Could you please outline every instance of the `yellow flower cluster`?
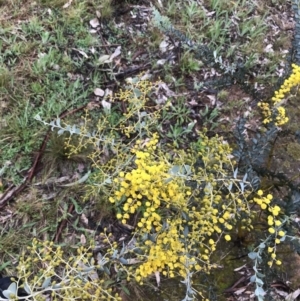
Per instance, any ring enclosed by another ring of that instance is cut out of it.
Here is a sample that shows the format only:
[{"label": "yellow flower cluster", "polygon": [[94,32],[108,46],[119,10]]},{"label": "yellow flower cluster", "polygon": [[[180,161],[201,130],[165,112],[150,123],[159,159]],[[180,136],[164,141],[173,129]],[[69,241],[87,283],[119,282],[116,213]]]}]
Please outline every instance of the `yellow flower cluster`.
[{"label": "yellow flower cluster", "polygon": [[34,301],[43,300],[42,293],[45,291],[40,289],[47,282],[45,289],[51,293],[52,300],[98,300],[121,301],[120,295],[113,293],[113,289],[105,287],[105,279],[91,278],[89,273],[96,273],[96,269],[100,267],[95,265],[95,263],[92,252],[93,246],[89,247],[81,246],[77,249],[77,254],[70,256],[64,253],[63,249],[59,246],[55,246],[53,242],[45,241],[41,242],[33,238],[32,246],[27,248],[27,252],[25,252],[21,255],[17,269],[19,278],[25,283],[32,293],[30,299]]},{"label": "yellow flower cluster", "polygon": [[160,232],[161,226],[161,217],[158,213],[158,209],[162,207],[169,208],[172,203],[172,207],[179,208],[185,203],[186,195],[190,194],[190,188],[182,189],[182,185],[177,181],[180,179],[173,180],[168,172],[170,167],[167,162],[156,160],[154,153],[158,141],[157,134],[154,134],[151,140],[143,145],[147,150],[139,150],[138,144],[132,151],[136,157],[135,163],[137,167],[128,173],[121,172],[115,182],[119,183],[119,189],[115,191],[114,196],[109,199],[111,203],[122,204],[122,212],[117,213],[117,218],[122,220],[125,225],[131,216],[137,212],[141,212],[142,216],[137,225],[142,231],[148,232],[153,229]]},{"label": "yellow flower cluster", "polygon": [[262,113],[264,117],[263,123],[266,124],[271,122],[272,120],[272,112],[270,108],[270,105],[268,103],[264,102],[259,102],[258,105],[262,111]]},{"label": "yellow flower cluster", "polygon": [[217,134],[214,138],[209,138],[205,135],[201,133],[201,140],[198,153],[202,160],[205,165],[205,169],[203,169],[206,175],[206,171],[216,170],[221,173],[225,171],[224,169],[227,164],[231,164],[230,155],[232,151],[228,143],[225,143]]},{"label": "yellow flower cluster", "polygon": [[286,79],[278,91],[275,91],[275,96],[271,99],[275,102],[273,103],[277,103],[279,102],[283,99],[285,94],[289,92],[292,88],[300,83],[300,66],[296,65],[297,64],[292,64],[292,73],[288,79]]},{"label": "yellow flower cluster", "polygon": [[274,261],[277,265],[281,265],[281,261],[277,259],[276,258],[276,247],[280,242],[280,238],[277,237],[281,237],[285,236],[285,232],[282,230],[280,230],[280,225],[281,227],[282,223],[278,217],[279,214],[281,209],[278,205],[272,206],[271,207],[271,202],[273,198],[272,194],[268,194],[265,198],[263,195],[263,191],[259,190],[257,193],[258,197],[256,197],[253,199],[256,204],[260,205],[261,209],[266,210],[267,208],[269,213],[268,214],[267,219],[268,227],[269,225],[268,231],[270,234],[274,234],[275,237],[274,242],[274,246],[268,248],[268,252],[271,253],[271,259],[268,263],[269,266],[272,266]]},{"label": "yellow flower cluster", "polygon": [[[136,238],[142,240],[144,253],[139,258],[142,262],[134,273],[135,279],[139,282],[155,272],[161,272],[164,276],[173,277],[178,274],[185,277],[189,271],[207,271],[212,268],[210,261],[210,256],[216,249],[217,237],[225,233],[224,237],[226,241],[231,241],[231,235],[225,232],[233,229],[233,213],[236,209],[236,205],[229,200],[228,203],[232,206],[224,205],[224,200],[218,190],[212,193],[207,187],[203,189],[204,194],[200,198],[198,192],[193,196],[191,188],[187,187],[183,177],[170,172],[175,161],[180,165],[180,160],[175,159],[170,163],[165,155],[161,154],[158,146],[158,137],[155,133],[150,140],[142,141],[137,141],[136,145],[132,151],[135,155],[135,168],[127,172],[120,172],[118,177],[114,180],[118,186],[113,196],[109,198],[110,202],[116,205],[118,219],[124,223],[136,223]],[[216,171],[223,175],[225,171],[225,164],[230,164],[229,154],[231,150],[227,143],[223,143],[222,139],[215,137],[210,139],[203,135],[201,141],[201,145],[196,145],[196,151],[189,150],[189,154],[184,157],[184,162],[190,161],[191,166],[196,158],[201,157],[206,167],[194,173],[195,181],[205,181],[214,190]],[[151,234],[156,240],[144,239],[145,235]],[[137,214],[139,218],[134,222],[132,217]],[[245,210],[243,201],[238,205]],[[191,206],[191,196],[194,200]]]},{"label": "yellow flower cluster", "polygon": [[[292,88],[300,83],[300,66],[292,64],[292,73],[289,78],[286,79],[278,91],[275,91],[273,98],[272,96],[273,105],[273,109],[271,109],[269,104],[265,102],[259,102],[258,105],[262,110],[262,114],[264,115],[264,119],[263,123],[267,124],[274,120],[276,125],[279,126],[283,125],[288,122],[289,118],[286,115],[285,108],[281,104],[286,94],[290,92]],[[275,114],[275,120],[272,116],[272,112]]]},{"label": "yellow flower cluster", "polygon": [[[145,261],[135,270],[135,278],[139,283],[148,276],[158,271],[169,277],[174,277],[176,272],[182,276],[186,276],[186,268],[185,264],[189,258],[183,242],[182,234],[185,222],[182,218],[174,218],[162,221],[162,215],[166,216],[166,214],[169,210],[182,211],[188,212],[188,200],[191,194],[191,189],[185,186],[183,179],[170,174],[169,170],[171,166],[167,161],[158,158],[155,154],[157,150],[158,137],[155,133],[150,140],[146,142],[138,141],[132,152],[135,154],[136,158],[135,162],[136,168],[127,173],[121,172],[116,180],[119,188],[109,200],[117,205],[121,210],[117,214],[117,218],[123,221],[121,223],[128,223],[132,215],[136,213],[141,213],[141,216],[137,222],[137,230],[140,233],[151,233],[156,235],[155,243],[150,240],[143,241],[147,248],[146,253],[140,258]],[[194,269],[200,270],[201,266],[197,262],[195,257]],[[208,256],[206,253],[201,257],[203,262],[208,260]],[[209,245],[214,248],[214,243]],[[171,216],[169,212],[167,216]]]},{"label": "yellow flower cluster", "polygon": [[[210,256],[212,252],[216,250],[216,242],[211,238],[205,243],[200,244],[200,249],[193,247],[196,232],[192,230],[190,234],[186,237],[183,234],[183,222],[181,218],[178,218],[173,220],[168,220],[166,224],[167,230],[158,234],[155,242],[149,240],[145,241],[145,245],[150,246],[149,252],[147,254],[147,261],[140,265],[136,272],[136,279],[139,283],[144,278],[156,272],[160,272],[165,276],[172,278],[178,274],[182,277],[185,278],[188,272],[195,271],[202,271],[207,272],[213,267],[210,263]],[[205,232],[200,229],[197,229],[197,237],[204,241]],[[184,242],[185,237],[190,242],[187,246]]]},{"label": "yellow flower cluster", "polygon": [[[200,151],[198,153],[205,167],[198,170],[196,177],[205,180],[207,184],[204,190],[207,194],[203,199],[201,204],[202,208],[201,211],[208,210],[202,218],[206,220],[211,218],[212,225],[215,233],[226,233],[224,237],[226,241],[231,241],[231,235],[225,232],[232,230],[234,224],[237,222],[241,223],[241,228],[246,229],[250,231],[253,227],[251,224],[251,211],[250,211],[246,200],[249,194],[249,192],[237,189],[235,192],[231,191],[225,197],[215,190],[218,186],[220,184],[224,185],[221,180],[218,185],[216,179],[223,179],[224,174],[228,174],[228,168],[231,167],[234,169],[234,161],[231,160],[231,156],[232,150],[228,143],[224,142],[222,138],[217,136],[209,138],[205,135],[201,135],[201,142],[199,146]],[[206,230],[209,235],[212,231],[207,227]],[[204,209],[204,203],[208,209]],[[249,218],[244,218],[245,216],[249,216]],[[198,220],[201,220],[200,215]]]},{"label": "yellow flower cluster", "polygon": [[[210,237],[214,234],[220,234],[224,231],[228,230],[232,230],[233,226],[231,224],[231,215],[229,212],[230,209],[228,207],[224,212],[220,211],[212,206],[209,199],[206,195],[201,202],[201,210],[197,210],[194,206],[189,213],[189,218],[193,221],[190,224],[192,230],[189,236],[191,240],[189,248],[193,249],[197,245],[200,243],[204,244],[206,240],[205,237]],[[219,201],[219,197],[217,194],[214,198],[215,204],[213,205],[217,205]],[[216,250],[214,244],[209,243],[211,252]],[[230,235],[227,233],[224,237],[226,241],[230,241],[231,239]]]},{"label": "yellow flower cluster", "polygon": [[[282,106],[278,106],[278,104],[274,103],[273,111],[271,109],[269,104],[265,102],[259,102],[258,105],[261,109],[264,117],[263,123],[266,124],[267,124],[273,121],[274,120],[276,126],[280,126],[285,124],[287,123],[289,119],[286,115],[286,112],[284,107]],[[272,112],[276,113],[275,114],[275,121],[274,119],[272,115],[273,115]]]},{"label": "yellow flower cluster", "polygon": [[[207,272],[215,266],[210,263],[212,253],[217,250],[217,243],[223,235],[225,241],[231,241],[231,232],[237,222],[242,223],[247,229],[251,228],[251,212],[247,199],[250,193],[245,189],[240,189],[240,179],[228,177],[228,169],[236,170],[230,155],[232,150],[222,137],[217,136],[209,138],[204,134],[200,134],[201,138],[183,153],[178,152],[175,156],[160,152],[158,134],[153,134],[150,139],[136,142],[131,152],[135,155],[134,166],[128,167],[123,171],[119,172],[114,180],[115,188],[109,200],[115,207],[117,217],[122,223],[131,225],[135,227],[135,234],[136,244],[143,254],[132,254],[139,264],[129,269],[131,275],[141,284],[145,278],[158,272],[167,277],[174,277],[178,275],[185,278],[188,274],[200,271]],[[268,203],[270,197],[266,196],[261,203]],[[234,189],[221,189],[234,185]]]},{"label": "yellow flower cluster", "polygon": [[[125,90],[120,90],[120,92],[115,94],[115,98],[123,102],[128,104],[127,111],[123,115],[127,120],[137,115],[141,110],[145,111],[146,104],[149,100],[148,93],[160,83],[158,82],[152,82],[145,80],[140,80],[136,79],[129,83]],[[122,129],[126,131],[126,127]],[[134,132],[134,130],[132,127],[132,132]]]},{"label": "yellow flower cluster", "polygon": [[142,264],[136,271],[136,279],[138,282],[142,279],[152,274],[157,271],[162,273],[164,275],[173,278],[175,275],[175,270],[178,271],[181,276],[185,277],[186,273],[184,264],[187,259],[187,255],[185,255],[185,247],[183,242],[179,240],[180,234],[178,230],[178,226],[182,223],[182,220],[178,219],[171,221],[167,221],[168,229],[157,236],[157,240],[154,242],[150,240],[145,241],[145,245],[150,247],[149,251],[147,255],[147,261]]},{"label": "yellow flower cluster", "polygon": [[265,197],[263,197],[263,191],[261,190],[260,189],[257,193],[257,195],[260,197],[255,197],[254,200],[254,202],[258,204],[258,206],[259,204],[262,210],[268,209],[267,208],[268,206],[273,198],[274,197],[270,194],[269,194]]}]

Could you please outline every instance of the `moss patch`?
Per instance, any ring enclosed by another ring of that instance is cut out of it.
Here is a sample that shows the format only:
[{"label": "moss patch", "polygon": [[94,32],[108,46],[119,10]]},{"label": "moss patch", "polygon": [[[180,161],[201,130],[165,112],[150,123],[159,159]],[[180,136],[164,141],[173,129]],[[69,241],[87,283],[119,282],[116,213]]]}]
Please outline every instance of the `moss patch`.
[{"label": "moss patch", "polygon": [[295,160],[300,160],[300,144],[296,142],[292,142],[287,145],[287,153]]}]

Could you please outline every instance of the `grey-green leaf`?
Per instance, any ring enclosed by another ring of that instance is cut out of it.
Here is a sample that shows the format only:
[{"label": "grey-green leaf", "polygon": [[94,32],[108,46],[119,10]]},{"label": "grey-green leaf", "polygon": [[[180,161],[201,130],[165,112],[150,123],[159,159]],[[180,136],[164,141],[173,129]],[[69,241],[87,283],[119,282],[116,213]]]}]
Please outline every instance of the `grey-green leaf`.
[{"label": "grey-green leaf", "polygon": [[255,252],[250,252],[248,255],[249,258],[253,260],[255,260],[257,257],[257,253]]},{"label": "grey-green leaf", "polygon": [[42,285],[43,290],[44,289],[50,286],[51,282],[51,277],[49,277],[45,279]]}]

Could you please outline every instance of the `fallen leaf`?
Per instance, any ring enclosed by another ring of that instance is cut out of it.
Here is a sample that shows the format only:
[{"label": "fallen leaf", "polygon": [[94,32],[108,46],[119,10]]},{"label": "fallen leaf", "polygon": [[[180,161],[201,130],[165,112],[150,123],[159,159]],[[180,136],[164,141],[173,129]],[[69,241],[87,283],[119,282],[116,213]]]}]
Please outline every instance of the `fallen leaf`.
[{"label": "fallen leaf", "polygon": [[215,106],[216,102],[216,96],[214,95],[206,95],[210,100],[211,106]]},{"label": "fallen leaf", "polygon": [[274,52],[273,48],[272,50],[273,45],[272,44],[268,44],[264,49],[265,52],[269,53],[270,52]]},{"label": "fallen leaf", "polygon": [[98,100],[94,101],[92,101],[87,104],[87,108],[88,110],[92,110],[96,108],[99,108],[100,106],[98,102],[97,103]]},{"label": "fallen leaf", "polygon": [[111,109],[111,103],[108,102],[103,99],[101,102],[102,105],[104,109],[108,110],[109,112]]},{"label": "fallen leaf", "polygon": [[88,58],[88,55],[83,51],[75,48],[71,48],[74,50],[78,52],[86,58]]},{"label": "fallen leaf", "polygon": [[80,241],[82,245],[85,245],[86,243],[86,238],[83,233],[82,235],[81,233]]},{"label": "fallen leaf", "polygon": [[156,104],[158,104],[158,105],[166,103],[168,99],[165,95],[158,95],[155,99]]},{"label": "fallen leaf", "polygon": [[110,56],[109,60],[112,61],[113,59],[121,54],[121,46],[118,46],[115,50],[113,54]]},{"label": "fallen leaf", "polygon": [[60,66],[58,64],[54,64],[53,67],[54,70],[59,70],[60,68]]},{"label": "fallen leaf", "polygon": [[142,81],[150,79],[152,76],[150,73],[145,73],[141,78]]},{"label": "fallen leaf", "polygon": [[63,5],[63,8],[67,8],[72,4],[73,0],[69,0],[66,4]]},{"label": "fallen leaf", "polygon": [[89,225],[89,221],[85,214],[83,212],[80,217],[81,222],[85,224],[85,225]]},{"label": "fallen leaf", "polygon": [[188,103],[193,106],[197,106],[198,105],[198,101],[197,103],[194,98],[189,102]]},{"label": "fallen leaf", "polygon": [[110,61],[110,56],[108,55],[102,55],[98,60],[100,64],[109,63]]},{"label": "fallen leaf", "polygon": [[215,13],[215,11],[212,11],[205,14],[207,15],[205,16],[209,17],[213,16]]},{"label": "fallen leaf", "polygon": [[159,271],[156,271],[155,274],[157,285],[158,288],[160,285],[160,275]]},{"label": "fallen leaf", "polygon": [[65,187],[69,187],[77,185],[82,183],[86,181],[88,178],[91,172],[92,171],[88,171],[84,176],[77,181],[76,181],[72,183],[61,185],[59,186]]},{"label": "fallen leaf", "polygon": [[170,90],[166,83],[163,82],[159,84],[159,88],[163,88],[163,89],[166,93],[167,96],[170,97],[176,96],[176,92],[175,94],[172,90]]},{"label": "fallen leaf", "polygon": [[164,65],[166,61],[165,59],[161,59],[157,61],[157,65]]},{"label": "fallen leaf", "polygon": [[105,93],[104,90],[103,90],[99,88],[95,88],[94,93],[97,97],[98,96],[103,97]]},{"label": "fallen leaf", "polygon": [[235,295],[239,295],[243,293],[247,288],[246,286],[241,288],[240,288],[235,291],[234,293]]},{"label": "fallen leaf", "polygon": [[285,297],[285,300],[288,301],[294,301],[300,294],[300,289],[297,289],[297,290],[290,294]]},{"label": "fallen leaf", "polygon": [[169,44],[164,40],[160,43],[159,48],[161,52],[166,52],[167,48],[167,47]]},{"label": "fallen leaf", "polygon": [[89,24],[90,22],[90,24],[93,28],[97,28],[100,24],[98,18],[93,18],[95,19],[90,20]]},{"label": "fallen leaf", "polygon": [[247,265],[245,264],[233,270],[236,272],[237,272],[247,267]]},{"label": "fallen leaf", "polygon": [[130,258],[128,259],[127,260],[127,264],[129,265],[136,264],[141,262],[142,261],[136,258]]}]

